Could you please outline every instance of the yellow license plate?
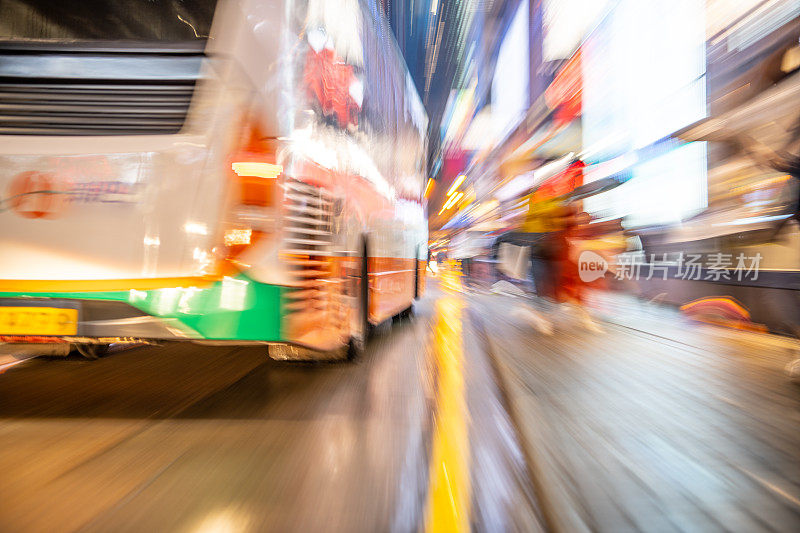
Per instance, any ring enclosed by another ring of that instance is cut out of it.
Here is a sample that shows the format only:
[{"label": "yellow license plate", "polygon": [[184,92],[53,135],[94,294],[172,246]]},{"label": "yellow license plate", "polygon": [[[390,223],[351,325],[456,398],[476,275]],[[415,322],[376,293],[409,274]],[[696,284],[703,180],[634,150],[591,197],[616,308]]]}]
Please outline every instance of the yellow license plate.
[{"label": "yellow license plate", "polygon": [[52,335],[56,336],[77,334],[78,316],[78,310],[74,309],[43,307],[0,307],[0,335]]}]

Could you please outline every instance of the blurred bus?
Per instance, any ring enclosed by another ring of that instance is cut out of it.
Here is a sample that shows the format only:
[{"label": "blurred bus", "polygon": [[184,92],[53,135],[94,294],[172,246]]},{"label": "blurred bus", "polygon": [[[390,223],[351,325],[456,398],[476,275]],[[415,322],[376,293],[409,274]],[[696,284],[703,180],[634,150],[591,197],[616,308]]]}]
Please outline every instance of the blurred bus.
[{"label": "blurred bus", "polygon": [[354,0],[284,0],[110,1],[0,0],[0,311],[0,343],[69,344],[91,358],[112,343],[160,339],[270,344],[270,354],[285,358],[334,358],[359,352],[372,325],[408,312],[423,289],[428,230],[423,203],[427,117],[384,16],[373,2]]}]

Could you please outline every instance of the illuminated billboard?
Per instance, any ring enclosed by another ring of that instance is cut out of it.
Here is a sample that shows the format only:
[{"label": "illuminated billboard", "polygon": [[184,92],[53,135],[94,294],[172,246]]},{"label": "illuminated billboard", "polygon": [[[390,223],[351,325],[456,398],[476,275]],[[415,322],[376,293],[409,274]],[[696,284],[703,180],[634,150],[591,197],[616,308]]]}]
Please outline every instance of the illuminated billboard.
[{"label": "illuminated billboard", "polygon": [[[676,0],[672,2],[620,0],[583,43],[583,142],[585,158],[589,163],[603,162],[647,146],[681,128],[706,116],[705,70],[705,31],[704,2],[700,0]],[[662,224],[680,221],[706,207],[706,156],[704,143],[694,143],[637,163],[631,168],[632,180],[614,190],[586,200],[584,208],[600,216],[626,217],[629,225]]]}]

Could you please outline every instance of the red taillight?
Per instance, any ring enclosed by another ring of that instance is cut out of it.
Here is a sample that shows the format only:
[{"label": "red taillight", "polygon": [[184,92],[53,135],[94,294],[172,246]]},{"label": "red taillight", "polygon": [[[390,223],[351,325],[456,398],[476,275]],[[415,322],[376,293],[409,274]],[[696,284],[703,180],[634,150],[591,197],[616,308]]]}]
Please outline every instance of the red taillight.
[{"label": "red taillight", "polygon": [[232,183],[226,228],[223,235],[223,241],[225,262],[238,270],[246,266],[241,259],[241,255],[251,246],[267,237],[273,232],[277,214],[276,209],[280,202],[278,179],[283,169],[276,161],[277,140],[263,135],[259,127],[251,123],[245,123],[239,143],[229,161],[229,175]]},{"label": "red taillight", "polygon": [[246,123],[243,129],[239,144],[232,156],[230,162],[231,177],[237,183],[238,201],[240,205],[267,207],[277,203],[277,179],[284,169],[276,161],[277,140],[273,138],[266,136],[256,124]]},{"label": "red taillight", "polygon": [[244,161],[232,162],[232,170],[236,174],[238,183],[239,201],[241,205],[267,207],[277,205],[277,179],[282,171],[282,166],[271,163]]}]

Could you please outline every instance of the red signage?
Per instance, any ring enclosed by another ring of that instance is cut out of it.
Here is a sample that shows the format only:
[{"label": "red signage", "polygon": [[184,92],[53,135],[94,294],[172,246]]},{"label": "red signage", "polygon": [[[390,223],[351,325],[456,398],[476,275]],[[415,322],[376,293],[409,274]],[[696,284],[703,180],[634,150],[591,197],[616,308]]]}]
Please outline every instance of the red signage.
[{"label": "red signage", "polygon": [[341,127],[358,124],[358,114],[361,109],[361,102],[356,101],[351,93],[351,87],[359,81],[355,75],[353,67],[339,58],[334,50],[327,48],[322,48],[318,53],[310,46],[306,58],[304,73],[304,80],[311,98],[320,104],[324,116],[334,116]]},{"label": "red signage", "polygon": [[543,182],[538,188],[535,193],[535,200],[541,200],[562,196],[567,194],[583,184],[583,169],[586,165],[581,161],[576,161],[569,166],[565,170]]},{"label": "red signage", "polygon": [[567,124],[582,113],[582,98],[581,49],[579,48],[559,71],[550,85],[545,92],[545,101],[550,108],[555,110],[555,120],[557,124]]}]

